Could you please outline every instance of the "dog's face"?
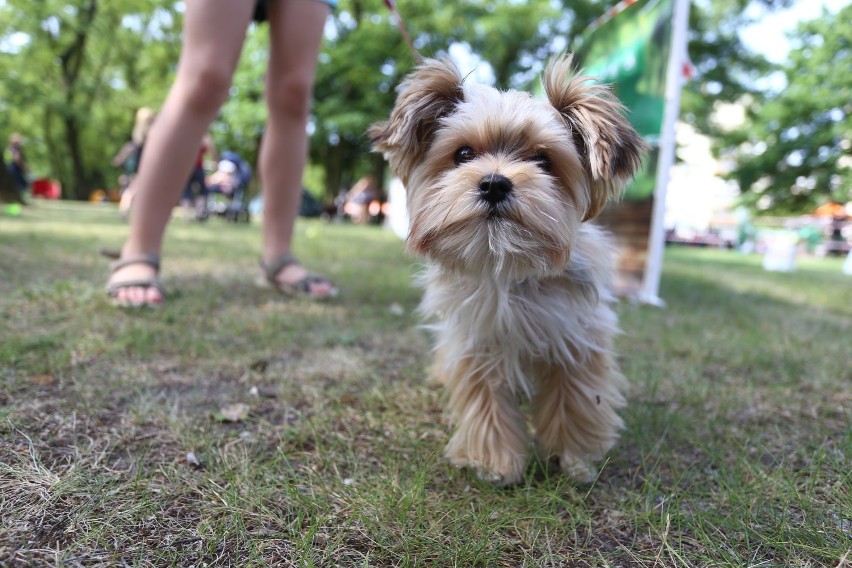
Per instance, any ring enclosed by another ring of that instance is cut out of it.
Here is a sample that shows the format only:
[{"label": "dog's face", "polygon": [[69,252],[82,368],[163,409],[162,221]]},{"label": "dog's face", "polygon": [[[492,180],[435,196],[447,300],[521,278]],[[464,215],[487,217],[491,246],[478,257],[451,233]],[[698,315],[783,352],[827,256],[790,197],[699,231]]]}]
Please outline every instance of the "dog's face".
[{"label": "dog's face", "polygon": [[375,149],[386,154],[392,168],[406,186],[411,223],[408,248],[454,271],[517,279],[560,271],[567,265],[572,243],[582,222],[596,216],[610,197],[616,196],[640,164],[644,143],[621,113],[622,107],[607,89],[572,73],[570,55],[557,58],[546,70],[544,80],[547,102],[518,91],[500,92],[488,86],[467,84],[450,61],[428,60],[403,82],[389,121],[370,127]]}]

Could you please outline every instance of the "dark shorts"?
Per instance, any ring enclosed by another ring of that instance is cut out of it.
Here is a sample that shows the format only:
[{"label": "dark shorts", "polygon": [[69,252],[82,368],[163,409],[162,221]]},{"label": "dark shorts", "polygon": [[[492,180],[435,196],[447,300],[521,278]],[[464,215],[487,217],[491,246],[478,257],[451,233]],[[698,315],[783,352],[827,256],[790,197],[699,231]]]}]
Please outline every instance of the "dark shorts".
[{"label": "dark shorts", "polygon": [[[263,22],[267,20],[267,7],[269,3],[275,0],[256,0],[255,5],[255,11],[252,19],[256,22]],[[328,5],[333,10],[337,9],[338,0],[318,0]]]}]

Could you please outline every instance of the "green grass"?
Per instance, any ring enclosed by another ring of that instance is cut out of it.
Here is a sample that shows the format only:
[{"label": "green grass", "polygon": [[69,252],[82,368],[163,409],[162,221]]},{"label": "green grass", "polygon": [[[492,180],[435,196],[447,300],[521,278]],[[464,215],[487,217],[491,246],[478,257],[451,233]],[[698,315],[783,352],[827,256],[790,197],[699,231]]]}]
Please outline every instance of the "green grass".
[{"label": "green grass", "polygon": [[[661,292],[668,309],[621,304],[620,359],[631,384],[625,431],[592,485],[578,485],[561,476],[555,464],[533,459],[521,486],[498,489],[448,465],[440,455],[447,438],[440,393],[423,382],[431,341],[417,326],[418,291],[409,284],[417,264],[403,256],[401,242],[381,229],[299,220],[295,254],[342,286],[341,298],[326,304],[286,300],[254,285],[260,239],[258,225],[172,223],[167,237],[163,275],[171,296],[160,311],[122,312],[110,307],[103,292],[107,264],[97,249],[118,246],[127,230],[110,206],[38,202],[19,217],[0,217],[0,565],[493,566],[848,566],[852,560],[852,278],[841,275],[841,259],[803,259],[794,274],[764,273],[760,257],[713,250],[668,249]],[[248,416],[237,422],[224,421],[219,410],[232,403],[248,404]]]}]

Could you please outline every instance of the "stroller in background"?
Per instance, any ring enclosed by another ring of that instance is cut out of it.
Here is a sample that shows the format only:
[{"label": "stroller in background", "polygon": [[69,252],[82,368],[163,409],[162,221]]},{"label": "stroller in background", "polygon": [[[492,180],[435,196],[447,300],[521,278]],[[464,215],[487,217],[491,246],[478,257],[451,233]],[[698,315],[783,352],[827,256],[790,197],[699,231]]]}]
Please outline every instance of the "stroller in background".
[{"label": "stroller in background", "polygon": [[222,217],[229,221],[238,222],[243,221],[250,222],[251,218],[247,202],[247,192],[252,173],[252,167],[236,153],[231,151],[226,151],[221,153],[216,172],[210,175],[207,180],[208,192],[207,208],[208,214]]}]

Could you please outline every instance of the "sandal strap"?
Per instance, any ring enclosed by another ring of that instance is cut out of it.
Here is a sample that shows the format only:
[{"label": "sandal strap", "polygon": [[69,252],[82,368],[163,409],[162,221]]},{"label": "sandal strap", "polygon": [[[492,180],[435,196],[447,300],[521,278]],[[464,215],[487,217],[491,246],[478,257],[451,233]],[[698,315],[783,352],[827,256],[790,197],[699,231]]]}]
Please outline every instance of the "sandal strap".
[{"label": "sandal strap", "polygon": [[122,268],[130,265],[141,264],[152,267],[155,271],[159,271],[160,267],[160,259],[158,255],[150,254],[144,254],[126,258],[121,258],[110,264],[110,271],[114,272]]},{"label": "sandal strap", "polygon": [[305,294],[310,294],[312,284],[328,284],[333,286],[333,283],[327,278],[316,274],[308,273],[305,277],[298,281],[289,284],[290,287],[299,291]]},{"label": "sandal strap", "polygon": [[264,262],[262,258],[260,261],[260,265],[264,272],[267,280],[271,283],[276,284],[278,274],[285,268],[291,265],[300,264],[298,260],[289,252],[287,252],[268,263]]},{"label": "sandal strap", "polygon": [[134,279],[132,280],[124,281],[108,285],[107,290],[107,294],[111,297],[115,297],[119,290],[131,287],[154,288],[158,290],[162,296],[166,295],[165,287],[163,285],[158,279]]}]

